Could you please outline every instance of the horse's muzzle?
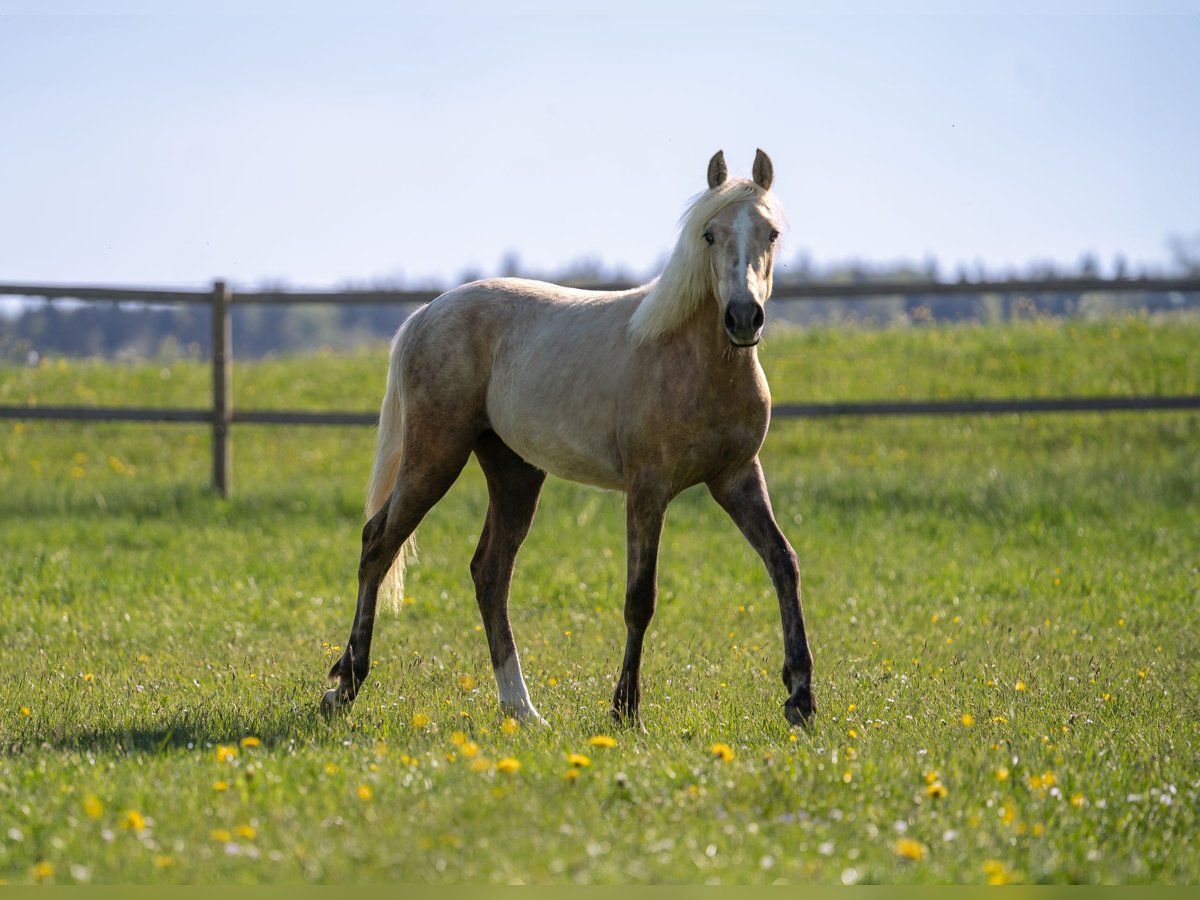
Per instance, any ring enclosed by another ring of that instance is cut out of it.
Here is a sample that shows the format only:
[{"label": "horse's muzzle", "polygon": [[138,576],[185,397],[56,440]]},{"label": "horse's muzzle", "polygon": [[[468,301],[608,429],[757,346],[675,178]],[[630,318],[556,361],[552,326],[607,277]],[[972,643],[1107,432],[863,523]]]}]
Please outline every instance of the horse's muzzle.
[{"label": "horse's muzzle", "polygon": [[765,314],[762,304],[752,301],[734,301],[725,306],[724,325],[730,340],[735,346],[748,347],[756,345],[760,341],[765,319]]}]

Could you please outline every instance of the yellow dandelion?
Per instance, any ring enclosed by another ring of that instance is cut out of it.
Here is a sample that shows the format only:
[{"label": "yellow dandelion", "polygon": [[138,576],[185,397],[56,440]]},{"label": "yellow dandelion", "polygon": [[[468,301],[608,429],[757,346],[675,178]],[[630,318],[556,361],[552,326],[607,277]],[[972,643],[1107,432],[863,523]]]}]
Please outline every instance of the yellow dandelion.
[{"label": "yellow dandelion", "polygon": [[53,865],[46,861],[39,861],[33,868],[32,873],[35,880],[40,882],[45,881],[53,877],[55,870]]},{"label": "yellow dandelion", "polygon": [[713,744],[710,749],[713,756],[718,759],[725,762],[733,760],[735,756],[733,749],[727,744],[718,742]]},{"label": "yellow dandelion", "polygon": [[90,682],[94,681],[94,677],[95,677],[93,673],[85,673],[82,677],[84,682],[90,683]]},{"label": "yellow dandelion", "polygon": [[1042,780],[1046,788],[1053,787],[1056,783],[1056,777],[1054,771],[1048,771],[1042,774]]},{"label": "yellow dandelion", "polygon": [[569,782],[573,782],[578,779],[580,773],[577,768],[570,768],[564,774],[564,778]]},{"label": "yellow dandelion", "polygon": [[855,739],[859,736],[855,729],[852,728],[847,731],[847,736],[851,739]]},{"label": "yellow dandelion", "polygon": [[429,725],[431,720],[429,716],[423,712],[418,712],[413,714],[411,721],[412,727],[420,729],[426,728]]},{"label": "yellow dandelion", "polygon": [[240,744],[241,748],[253,748],[261,746],[261,741],[258,737],[252,736],[247,736],[241,739]]},{"label": "yellow dandelion", "polygon": [[1033,790],[1042,790],[1045,786],[1042,776],[1034,774],[1028,777],[1027,782],[1028,787]]},{"label": "yellow dandelion", "polygon": [[1024,692],[1027,686],[1022,680],[1018,680],[1015,684],[1015,690],[1018,692]]},{"label": "yellow dandelion", "polygon": [[1082,807],[1085,803],[1085,799],[1082,793],[1077,792],[1071,796],[1070,801],[1071,805],[1075,807]]},{"label": "yellow dandelion", "polygon": [[842,777],[842,781],[847,784],[851,784],[853,776],[851,770],[848,769],[843,772]]},{"label": "yellow dandelion", "polygon": [[462,675],[459,679],[460,688],[464,691],[470,691],[475,689],[477,684],[476,679],[470,675]]},{"label": "yellow dandelion", "polygon": [[130,809],[125,812],[121,820],[121,827],[140,832],[146,828],[146,821],[140,812]]},{"label": "yellow dandelion", "polygon": [[88,818],[95,819],[99,818],[104,812],[104,805],[96,796],[90,795],[83,801],[82,808],[84,813]]},{"label": "yellow dandelion", "polygon": [[1003,863],[994,859],[989,859],[984,862],[982,868],[989,885],[1004,885],[1009,883],[1010,879],[1010,874]]},{"label": "yellow dandelion", "polygon": [[230,786],[228,782],[221,780],[219,780],[214,782],[212,786],[214,791],[220,793],[226,792]]},{"label": "yellow dandelion", "polygon": [[332,762],[327,762],[324,767],[324,772],[328,775],[333,775],[337,774],[338,770],[338,766]]},{"label": "yellow dandelion", "polygon": [[591,759],[586,755],[578,753],[568,754],[568,763],[573,767],[578,768],[589,767],[591,764]]},{"label": "yellow dandelion", "polygon": [[1010,773],[1007,767],[1000,766],[996,771],[995,775],[997,782],[1004,782],[1008,780]]},{"label": "yellow dandelion", "polygon": [[931,798],[938,799],[944,798],[947,794],[947,789],[939,782],[936,781],[929,785],[928,786],[926,792]]},{"label": "yellow dandelion", "polygon": [[924,773],[923,779],[927,785],[931,785],[939,780],[938,772],[931,770]]},{"label": "yellow dandelion", "polygon": [[498,771],[511,774],[520,770],[521,764],[515,757],[505,757],[497,762],[496,767]]},{"label": "yellow dandelion", "polygon": [[992,722],[1000,724],[1008,724],[1008,718],[1002,715],[997,715],[992,717]]},{"label": "yellow dandelion", "polygon": [[215,752],[218,762],[230,761],[238,756],[238,750],[236,746],[232,745],[218,745]]},{"label": "yellow dandelion", "polygon": [[27,717],[31,716],[32,712],[30,706],[22,706],[19,708],[19,712],[22,717]]},{"label": "yellow dandelion", "polygon": [[168,855],[159,854],[154,857],[154,865],[158,868],[164,869],[173,866],[175,862],[174,858]]},{"label": "yellow dandelion", "polygon": [[969,728],[973,726],[974,722],[974,717],[970,713],[966,713],[962,715],[961,720],[960,720],[963,727]]},{"label": "yellow dandelion", "polygon": [[919,861],[923,859],[926,853],[926,849],[924,845],[915,840],[907,838],[902,838],[895,843],[894,847],[895,853],[899,856],[906,859],[914,861]]},{"label": "yellow dandelion", "polygon": [[553,677],[548,678],[547,683],[548,687],[555,687],[558,683],[558,678],[551,676]]},{"label": "yellow dandelion", "polygon": [[240,824],[234,830],[235,834],[238,836],[248,840],[252,839],[256,836],[257,832],[255,827],[249,824]]},{"label": "yellow dandelion", "polygon": [[232,841],[233,835],[229,830],[220,828],[211,830],[210,837],[214,840],[223,843],[227,843]]},{"label": "yellow dandelion", "polygon": [[857,710],[857,705],[854,703],[850,703],[847,708],[847,712],[852,713]]},{"label": "yellow dandelion", "polygon": [[589,742],[591,746],[606,748],[614,748],[617,744],[616,740],[610,736],[604,735],[596,735],[591,737]]},{"label": "yellow dandelion", "polygon": [[504,734],[511,735],[515,733],[519,730],[520,726],[516,719],[511,717],[508,717],[502,722],[501,729]]},{"label": "yellow dandelion", "polygon": [[470,770],[477,773],[489,771],[491,765],[487,758],[479,757],[473,760],[470,766]]},{"label": "yellow dandelion", "polygon": [[373,795],[372,788],[366,784],[359,784],[356,789],[356,795],[358,799],[365,802],[371,800]]},{"label": "yellow dandelion", "polygon": [[466,743],[467,739],[465,733],[460,730],[453,731],[450,736],[450,741],[453,745],[461,747]]},{"label": "yellow dandelion", "polygon": [[479,747],[478,744],[472,741],[467,741],[466,743],[462,744],[460,750],[463,756],[467,758],[473,758],[477,756],[479,751]]}]

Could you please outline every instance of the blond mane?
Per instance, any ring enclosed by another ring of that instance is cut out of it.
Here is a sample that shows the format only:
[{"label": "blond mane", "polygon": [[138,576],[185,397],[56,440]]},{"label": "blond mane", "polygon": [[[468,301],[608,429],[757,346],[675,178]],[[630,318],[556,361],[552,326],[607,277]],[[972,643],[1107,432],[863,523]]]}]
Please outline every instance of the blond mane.
[{"label": "blond mane", "polygon": [[756,201],[766,216],[782,229],[782,212],[774,196],[749,180],[735,177],[692,198],[680,219],[679,234],[675,247],[660,276],[649,283],[647,292],[632,316],[629,327],[637,341],[648,341],[674,330],[691,316],[711,292],[703,230],[709,220],[727,206],[743,201]]}]

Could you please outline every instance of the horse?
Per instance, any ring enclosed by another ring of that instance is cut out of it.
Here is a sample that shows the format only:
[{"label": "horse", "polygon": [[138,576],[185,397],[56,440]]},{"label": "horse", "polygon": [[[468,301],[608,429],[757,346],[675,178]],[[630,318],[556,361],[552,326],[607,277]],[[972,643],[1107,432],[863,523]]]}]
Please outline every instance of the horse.
[{"label": "horse", "polygon": [[759,457],[770,419],[770,395],[757,355],[783,217],[773,192],[773,162],[759,149],[749,179],[730,177],[722,150],[708,161],[707,188],[692,199],[680,221],[678,240],[659,278],[629,291],[590,291],[512,277],[472,282],[442,294],[406,319],[393,337],[362,535],[356,610],[344,652],[328,673],[338,684],[322,695],[321,710],[328,716],[349,709],[369,672],[370,649],[379,598],[398,603],[417,524],[454,483],[473,452],[485,476],[489,500],[485,523],[470,566],[502,710],[522,722],[544,723],[528,693],[508,616],[508,602],[516,555],[530,529],[546,474],[626,494],[627,571],[624,601],[625,651],[610,710],[617,721],[641,727],[639,674],[644,638],[656,607],[658,550],[667,506],[682,490],[703,483],[764,561],[778,597],[783,635],[784,716],[797,726],[813,717],[812,660],[804,626],[798,559],[774,517]]}]

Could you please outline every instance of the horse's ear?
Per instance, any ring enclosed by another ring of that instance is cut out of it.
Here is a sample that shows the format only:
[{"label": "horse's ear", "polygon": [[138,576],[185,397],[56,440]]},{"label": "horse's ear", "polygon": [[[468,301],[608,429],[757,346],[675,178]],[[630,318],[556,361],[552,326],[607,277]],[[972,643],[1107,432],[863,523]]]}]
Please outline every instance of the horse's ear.
[{"label": "horse's ear", "polygon": [[708,165],[707,176],[708,185],[710,189],[717,188],[727,180],[728,172],[723,152],[722,150],[718,150],[711,158]]},{"label": "horse's ear", "polygon": [[752,171],[753,179],[756,184],[764,190],[769,190],[773,181],[773,166],[769,157],[761,149],[757,149]]}]

